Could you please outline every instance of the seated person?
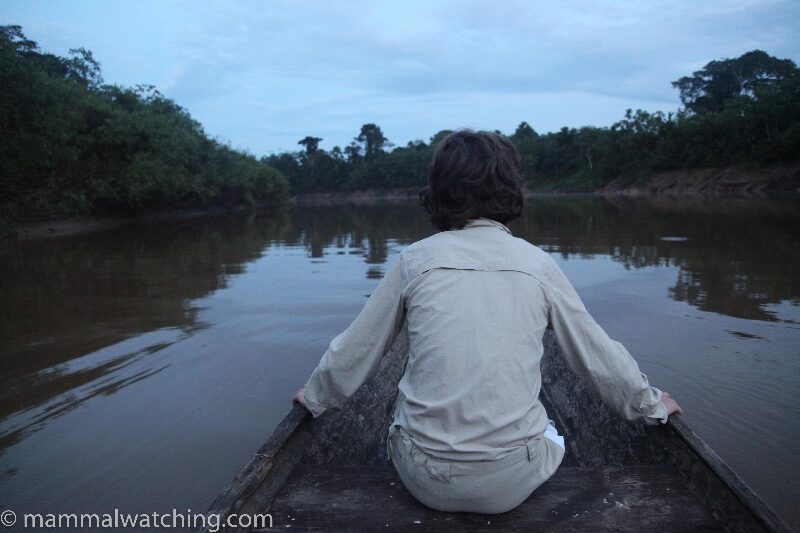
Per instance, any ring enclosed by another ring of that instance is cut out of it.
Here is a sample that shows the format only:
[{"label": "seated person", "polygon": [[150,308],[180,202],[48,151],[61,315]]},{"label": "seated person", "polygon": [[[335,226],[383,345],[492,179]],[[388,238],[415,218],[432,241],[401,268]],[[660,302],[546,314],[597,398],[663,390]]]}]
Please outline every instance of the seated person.
[{"label": "seated person", "polygon": [[511,142],[500,134],[462,130],[445,137],[437,146],[430,168],[428,185],[421,193],[421,201],[440,232],[404,248],[352,324],[333,340],[304,388],[294,397],[316,417],[329,408],[339,407],[370,377],[406,321],[410,344],[409,359],[402,379],[388,438],[388,452],[405,487],[422,503],[437,510],[500,513],[515,508],[556,471],[566,451],[539,398],[541,384],[540,363],[545,329],[552,326],[569,366],[596,390],[610,407],[627,420],[642,419],[651,424],[666,423],[668,415],[682,410],[666,393],[650,385],[627,350],[609,337],[588,313],[577,294],[554,260],[539,248],[513,235],[505,224],[522,214],[523,200],[519,155]]}]

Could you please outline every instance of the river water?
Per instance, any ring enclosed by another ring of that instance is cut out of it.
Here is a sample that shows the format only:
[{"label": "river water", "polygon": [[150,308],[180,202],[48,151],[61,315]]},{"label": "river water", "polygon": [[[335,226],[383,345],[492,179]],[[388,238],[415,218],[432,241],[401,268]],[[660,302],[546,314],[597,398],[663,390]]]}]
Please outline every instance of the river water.
[{"label": "river water", "polygon": [[[400,249],[434,232],[421,209],[413,204],[389,203],[370,205],[296,206],[286,211],[134,225],[80,236],[4,244],[0,249],[0,506],[20,512],[136,512],[203,511],[290,409],[289,398],[311,372],[331,339],[351,322]],[[590,197],[537,197],[528,202],[524,216],[509,225],[513,232],[553,254],[601,326],[634,354],[651,383],[670,392],[685,409],[687,422],[785,519],[800,529],[800,401],[800,205],[797,201],[733,200],[606,199]]]}]

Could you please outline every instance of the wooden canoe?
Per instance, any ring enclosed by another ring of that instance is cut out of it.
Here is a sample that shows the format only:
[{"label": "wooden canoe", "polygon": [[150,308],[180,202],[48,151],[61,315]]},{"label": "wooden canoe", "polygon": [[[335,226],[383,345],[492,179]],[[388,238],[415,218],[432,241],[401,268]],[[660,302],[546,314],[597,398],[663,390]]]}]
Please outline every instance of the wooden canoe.
[{"label": "wooden canoe", "polygon": [[727,465],[678,417],[671,418],[668,424],[655,427],[621,421],[569,369],[551,332],[546,333],[541,400],[567,442],[567,453],[557,473],[518,508],[500,515],[437,512],[420,505],[403,487],[386,455],[385,441],[399,381],[407,359],[408,335],[403,331],[383,360],[377,375],[358,390],[345,407],[313,419],[303,407],[295,406],[268,440],[211,505],[208,513],[224,517],[231,514],[270,513],[275,529],[341,531],[362,531],[416,528],[435,531],[541,530],[550,531],[791,531]]}]

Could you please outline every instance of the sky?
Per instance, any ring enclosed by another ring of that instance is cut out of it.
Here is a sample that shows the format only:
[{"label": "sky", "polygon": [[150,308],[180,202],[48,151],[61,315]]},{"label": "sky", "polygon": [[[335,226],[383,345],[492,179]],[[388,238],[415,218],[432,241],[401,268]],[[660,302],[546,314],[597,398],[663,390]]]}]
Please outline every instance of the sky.
[{"label": "sky", "polygon": [[125,85],[151,84],[190,112],[211,136],[258,156],[301,149],[296,142],[309,134],[323,139],[320,147],[347,146],[365,123],[376,123],[396,147],[417,139],[427,141],[439,130],[466,127],[512,132],[524,120],[541,133],[566,127],[609,126],[623,117],[627,108],[669,112],[680,107],[678,93],[669,83],[697,70],[713,59],[732,58],[756,48],[800,64],[800,0],[717,0],[522,1],[350,1],[68,0],[0,0],[0,24],[16,24],[44,50],[64,56],[70,48],[87,47],[101,64],[106,83]]}]

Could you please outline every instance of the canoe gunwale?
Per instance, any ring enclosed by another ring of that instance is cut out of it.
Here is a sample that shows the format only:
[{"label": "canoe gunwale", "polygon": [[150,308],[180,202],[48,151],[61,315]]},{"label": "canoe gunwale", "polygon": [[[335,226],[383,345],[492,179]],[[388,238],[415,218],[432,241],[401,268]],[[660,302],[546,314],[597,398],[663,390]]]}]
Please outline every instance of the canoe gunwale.
[{"label": "canoe gunwale", "polygon": [[[681,416],[671,416],[666,426],[670,433],[680,439],[698,460],[702,462],[753,515],[762,523],[766,530],[784,533],[792,533],[792,530],[752,489],[688,424]],[[684,475],[691,481],[691,473],[684,471]]]},{"label": "canoe gunwale", "polygon": [[274,431],[270,437],[259,449],[213,502],[206,514],[217,516],[222,520],[232,514],[263,513],[301,459],[305,446],[311,435],[312,416],[304,407],[295,404]]},{"label": "canoe gunwale", "polygon": [[[570,460],[581,460],[580,466],[601,466],[605,464],[656,464],[667,460],[680,471],[692,491],[728,531],[763,530],[792,533],[790,529],[732,469],[701,439],[681,417],[671,417],[666,425],[650,426],[622,421],[607,408],[566,365],[553,335],[548,333],[545,337],[545,356],[542,362],[543,377],[541,399],[562,432],[568,439]],[[230,514],[265,513],[299,462],[318,464],[373,464],[387,460],[380,450],[385,437],[371,433],[382,433],[389,425],[397,392],[397,383],[403,373],[408,354],[408,338],[405,330],[384,358],[376,375],[355,394],[342,409],[328,412],[315,419],[303,406],[295,404],[270,437],[214,501],[206,514],[219,516],[223,520]],[[626,453],[617,453],[621,443]]]},{"label": "canoe gunwale", "polygon": [[[305,445],[311,437],[314,421],[307,409],[295,404],[267,441],[215,500],[206,514],[219,516],[223,518],[231,514],[249,512],[265,512],[272,500],[282,488],[295,466],[301,462]],[[665,427],[658,429],[659,433],[669,432],[669,436],[665,435],[666,440],[677,437],[685,444],[764,525],[767,530],[791,533],[790,529],[752,490],[691,428],[681,417],[671,417]],[[281,461],[286,461],[283,468],[274,468]],[[257,502],[253,501],[255,493],[260,493]]]}]

